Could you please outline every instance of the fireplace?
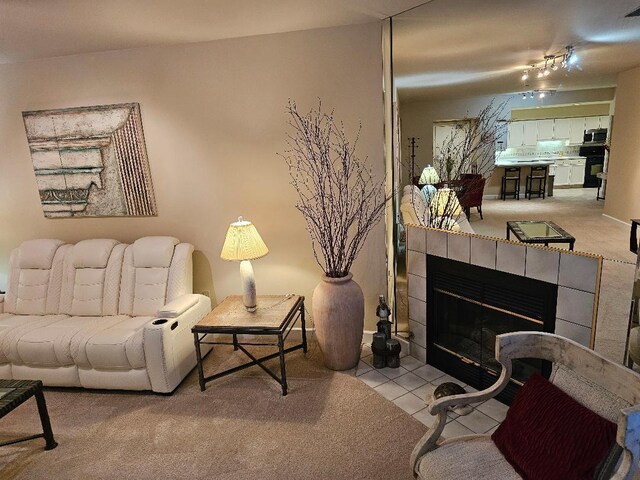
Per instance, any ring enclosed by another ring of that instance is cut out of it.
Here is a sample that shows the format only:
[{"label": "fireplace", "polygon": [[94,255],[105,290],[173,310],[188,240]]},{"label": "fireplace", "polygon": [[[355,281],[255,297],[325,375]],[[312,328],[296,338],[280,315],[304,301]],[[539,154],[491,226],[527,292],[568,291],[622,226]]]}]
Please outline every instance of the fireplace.
[{"label": "fireplace", "polygon": [[[427,326],[427,355],[428,363],[478,389],[484,389],[496,382],[502,368],[495,357],[495,338],[498,334],[516,331],[532,331],[555,332],[557,285],[533,279],[427,254]],[[515,360],[512,383],[497,398],[509,405],[519,387],[533,372],[538,372],[549,378],[551,363],[537,359]]]}]

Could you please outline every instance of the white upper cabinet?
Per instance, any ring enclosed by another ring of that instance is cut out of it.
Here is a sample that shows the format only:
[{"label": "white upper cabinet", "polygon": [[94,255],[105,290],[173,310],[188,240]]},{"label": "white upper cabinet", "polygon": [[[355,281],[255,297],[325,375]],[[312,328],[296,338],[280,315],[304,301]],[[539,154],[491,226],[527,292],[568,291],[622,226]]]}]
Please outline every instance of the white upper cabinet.
[{"label": "white upper cabinet", "polygon": [[525,146],[536,146],[538,141],[549,140],[569,140],[569,144],[582,144],[584,139],[584,131],[588,129],[603,128],[610,129],[611,116],[594,116],[590,117],[563,118],[539,120],[513,121],[508,124],[508,132],[507,147],[511,148]]},{"label": "white upper cabinet", "polygon": [[522,122],[523,126],[523,146],[536,146],[537,144],[538,136],[537,121],[533,120],[527,121]]},{"label": "white upper cabinet", "polygon": [[599,128],[606,128],[608,130],[608,136],[610,135],[610,127],[611,117],[609,116],[600,116],[599,119]]},{"label": "white upper cabinet", "polygon": [[509,148],[518,147],[523,145],[523,139],[524,131],[523,122],[510,122],[508,125],[508,136],[507,145]]},{"label": "white upper cabinet", "polygon": [[597,117],[586,117],[585,120],[585,129],[587,130],[592,129],[596,129],[600,127],[600,117],[595,116]]},{"label": "white upper cabinet", "polygon": [[554,138],[554,119],[547,119],[545,120],[537,120],[537,140],[550,140]]},{"label": "white upper cabinet", "polygon": [[569,144],[579,144],[583,143],[584,138],[585,122],[585,118],[583,117],[569,119],[570,127]]},{"label": "white upper cabinet", "polygon": [[554,139],[558,139],[565,140],[570,138],[570,119],[565,118],[561,119],[555,119],[554,132]]}]

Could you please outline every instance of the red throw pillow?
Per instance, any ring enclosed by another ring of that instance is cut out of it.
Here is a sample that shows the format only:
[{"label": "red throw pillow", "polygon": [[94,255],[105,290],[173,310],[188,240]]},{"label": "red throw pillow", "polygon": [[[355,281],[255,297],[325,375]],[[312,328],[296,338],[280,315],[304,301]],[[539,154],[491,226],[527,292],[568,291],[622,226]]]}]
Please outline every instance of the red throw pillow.
[{"label": "red throw pillow", "polygon": [[604,459],[615,440],[616,432],[616,425],[583,406],[567,394],[538,374],[533,374],[517,394],[504,421],[492,435],[492,439],[505,458],[525,480],[575,480],[592,479],[597,465]]}]

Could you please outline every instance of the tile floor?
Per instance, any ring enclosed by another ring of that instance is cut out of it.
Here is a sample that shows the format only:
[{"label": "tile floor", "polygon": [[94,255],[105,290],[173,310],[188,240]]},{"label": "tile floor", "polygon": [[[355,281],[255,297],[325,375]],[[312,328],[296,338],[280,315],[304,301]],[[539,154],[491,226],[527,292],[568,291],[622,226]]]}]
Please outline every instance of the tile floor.
[{"label": "tile floor", "polygon": [[[411,356],[403,356],[400,361],[401,366],[396,369],[387,368],[379,369],[373,369],[370,346],[365,344],[362,351],[362,357],[355,371],[355,376],[387,399],[391,401],[430,428],[434,422],[436,418],[428,413],[427,406],[434,389],[440,384],[448,381],[461,382],[430,365],[426,365]],[[469,415],[460,416],[452,412],[448,413],[448,421],[443,433],[444,437],[472,434],[481,434],[493,432],[505,417],[508,407],[496,400],[492,399],[485,402],[473,405],[474,409]],[[462,384],[467,391],[476,391],[472,387]]]}]

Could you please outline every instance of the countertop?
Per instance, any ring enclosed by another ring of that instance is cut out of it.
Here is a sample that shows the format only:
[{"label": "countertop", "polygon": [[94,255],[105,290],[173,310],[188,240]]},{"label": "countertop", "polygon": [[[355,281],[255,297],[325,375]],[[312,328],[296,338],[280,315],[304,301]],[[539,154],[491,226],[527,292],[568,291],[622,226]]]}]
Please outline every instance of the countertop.
[{"label": "countertop", "polygon": [[538,166],[551,165],[557,163],[557,161],[566,160],[574,160],[587,159],[583,156],[546,156],[544,157],[500,157],[495,162],[495,166],[500,167],[525,166]]}]

